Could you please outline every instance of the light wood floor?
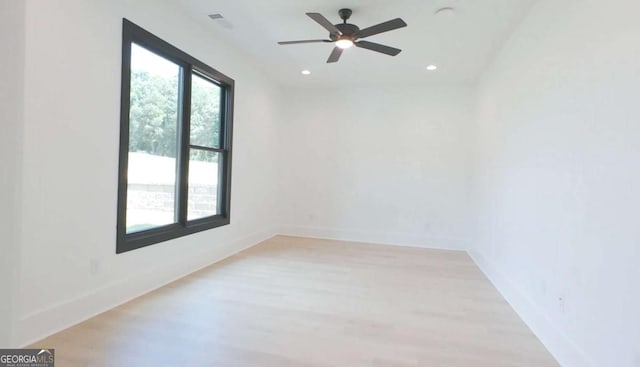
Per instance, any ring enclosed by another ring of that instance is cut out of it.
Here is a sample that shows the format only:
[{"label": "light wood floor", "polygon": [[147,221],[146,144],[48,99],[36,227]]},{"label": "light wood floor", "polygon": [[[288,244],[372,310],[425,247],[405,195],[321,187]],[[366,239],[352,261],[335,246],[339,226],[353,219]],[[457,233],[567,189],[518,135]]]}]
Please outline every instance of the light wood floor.
[{"label": "light wood floor", "polygon": [[248,367],[326,366],[347,367],[367,366],[492,367],[520,366],[543,367],[558,365],[541,344],[517,316],[465,253],[284,237],[277,237],[126,304],[46,339],[33,346],[56,348],[56,365],[61,367],[88,366],[133,367],[191,366]]}]

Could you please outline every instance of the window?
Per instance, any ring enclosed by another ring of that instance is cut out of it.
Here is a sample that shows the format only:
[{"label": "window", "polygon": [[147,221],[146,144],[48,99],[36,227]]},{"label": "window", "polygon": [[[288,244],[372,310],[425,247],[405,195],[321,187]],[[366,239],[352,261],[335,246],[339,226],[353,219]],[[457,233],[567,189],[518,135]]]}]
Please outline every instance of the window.
[{"label": "window", "polygon": [[125,19],[123,25],[122,79],[117,238],[117,254],[160,242],[228,224],[230,220],[231,152],[234,81]]}]

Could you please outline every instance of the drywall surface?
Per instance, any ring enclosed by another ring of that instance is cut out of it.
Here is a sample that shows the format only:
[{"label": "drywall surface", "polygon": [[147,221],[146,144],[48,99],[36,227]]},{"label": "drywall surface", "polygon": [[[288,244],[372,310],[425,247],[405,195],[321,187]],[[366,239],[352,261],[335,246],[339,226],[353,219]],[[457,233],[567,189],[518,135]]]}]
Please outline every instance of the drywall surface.
[{"label": "drywall surface", "polygon": [[289,92],[281,128],[282,233],[286,234],[379,243],[458,249],[466,247],[468,131],[473,109],[471,88],[462,87],[421,87],[351,88],[347,86],[339,89],[295,90]]},{"label": "drywall surface", "polygon": [[23,98],[25,10],[23,2],[18,0],[0,1],[0,63],[0,209],[0,281],[0,348],[14,347],[14,336],[19,276],[19,220],[20,193],[23,116]]},{"label": "drywall surface", "polygon": [[561,1],[541,0],[536,4],[487,72],[479,86],[472,183],[476,219],[473,254],[478,262],[514,307],[565,367],[601,366],[640,367],[640,226],[638,222],[640,203],[640,24],[637,19],[640,3],[632,0],[571,0]]},{"label": "drywall surface", "polygon": [[[21,272],[20,343],[27,343],[88,317],[271,236],[275,233],[277,218],[272,213],[277,200],[276,123],[279,90],[263,77],[259,68],[249,63],[242,54],[191,19],[173,1],[141,0],[61,0],[39,1],[26,1],[26,56],[23,188],[24,192]],[[225,226],[119,255],[115,255],[121,67],[122,17],[128,19],[236,80],[231,225]]]}]

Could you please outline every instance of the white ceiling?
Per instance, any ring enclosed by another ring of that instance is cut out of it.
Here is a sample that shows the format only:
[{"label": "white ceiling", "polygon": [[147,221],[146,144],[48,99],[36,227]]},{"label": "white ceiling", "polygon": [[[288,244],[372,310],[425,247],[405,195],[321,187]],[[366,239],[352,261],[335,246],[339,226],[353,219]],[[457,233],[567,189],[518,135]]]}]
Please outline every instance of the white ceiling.
[{"label": "white ceiling", "polygon": [[[189,14],[214,32],[228,39],[261,64],[264,70],[286,85],[334,86],[346,83],[351,85],[473,83],[481,74],[484,68],[506,40],[535,0],[295,0],[178,0]],[[337,11],[345,6],[354,10],[350,22],[362,28],[398,17],[404,18],[409,27],[369,37],[368,41],[389,45],[404,50],[398,56],[392,57],[362,49],[346,49],[339,63],[326,65],[326,60],[333,48],[332,44],[277,45],[277,41],[326,38],[328,34],[322,27],[306,16],[305,12],[320,12],[335,24],[340,22]],[[455,7],[455,16],[435,16],[435,11],[443,7]],[[212,21],[207,15],[221,12],[225,21]],[[434,72],[427,72],[425,66],[435,63],[440,68]],[[299,74],[304,68],[313,72],[309,77]]]}]

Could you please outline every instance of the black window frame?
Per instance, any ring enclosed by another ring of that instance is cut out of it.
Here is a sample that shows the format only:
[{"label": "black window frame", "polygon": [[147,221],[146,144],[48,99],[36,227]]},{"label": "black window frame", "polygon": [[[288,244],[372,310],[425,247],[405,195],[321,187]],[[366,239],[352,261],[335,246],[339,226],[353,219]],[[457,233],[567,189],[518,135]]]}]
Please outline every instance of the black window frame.
[{"label": "black window frame", "polygon": [[[123,18],[120,134],[116,253],[122,253],[202,231],[230,224],[231,194],[231,172],[234,94],[235,84],[234,80],[131,22]],[[129,130],[131,67],[131,50],[132,42],[181,66],[183,72],[180,80],[178,124],[178,148],[176,186],[177,223],[156,227],[146,230],[127,234],[126,229],[127,199],[128,178]],[[222,167],[219,171],[218,196],[217,206],[220,214],[187,221],[188,199],[188,179],[189,151],[192,147],[220,153]],[[202,147],[190,144],[190,132],[191,84],[192,74],[196,74],[216,84],[221,87],[221,111],[220,144],[219,148]]]}]

